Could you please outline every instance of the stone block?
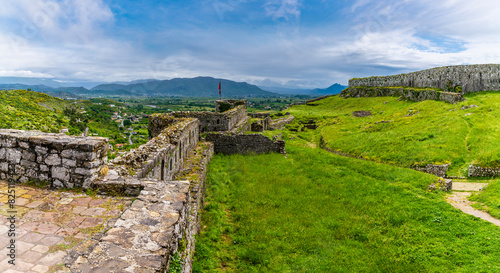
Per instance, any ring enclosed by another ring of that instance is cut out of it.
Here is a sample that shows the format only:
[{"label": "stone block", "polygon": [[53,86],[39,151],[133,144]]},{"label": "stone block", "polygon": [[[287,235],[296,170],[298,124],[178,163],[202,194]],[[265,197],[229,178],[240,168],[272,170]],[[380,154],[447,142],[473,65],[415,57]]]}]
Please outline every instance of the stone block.
[{"label": "stone block", "polygon": [[0,160],[5,160],[6,158],[6,148],[1,148],[0,151]]},{"label": "stone block", "polygon": [[61,165],[62,161],[60,156],[57,154],[50,154],[45,160],[44,162],[48,165],[51,166],[57,165]]},{"label": "stone block", "polygon": [[15,164],[19,164],[21,160],[22,154],[19,150],[10,148],[11,149],[6,149],[6,157],[7,161],[8,161]]},{"label": "stone block", "polygon": [[0,165],[0,171],[7,173],[8,171],[9,164],[6,162],[1,162]]},{"label": "stone block", "polygon": [[28,151],[27,150],[23,150],[22,153],[22,159],[29,161],[34,161],[32,162],[36,161],[36,154]]},{"label": "stone block", "polygon": [[75,167],[77,166],[77,162],[74,160],[63,158],[62,161],[62,165],[64,166],[71,167]]},{"label": "stone block", "polygon": [[30,146],[28,142],[19,141],[18,143],[19,147],[23,148],[24,149],[29,149]]},{"label": "stone block", "polygon": [[50,170],[48,166],[46,165],[39,165],[40,171],[44,172],[48,172]]},{"label": "stone block", "polygon": [[21,160],[20,165],[24,167],[34,169],[38,169],[38,164],[34,162],[26,160]]},{"label": "stone block", "polygon": [[64,167],[52,167],[51,171],[52,173],[52,178],[58,179],[62,181],[69,181],[70,177],[69,173],[69,169],[68,169]]},{"label": "stone block", "polygon": [[39,155],[44,155],[48,153],[48,148],[46,147],[39,146],[35,146],[35,152]]}]

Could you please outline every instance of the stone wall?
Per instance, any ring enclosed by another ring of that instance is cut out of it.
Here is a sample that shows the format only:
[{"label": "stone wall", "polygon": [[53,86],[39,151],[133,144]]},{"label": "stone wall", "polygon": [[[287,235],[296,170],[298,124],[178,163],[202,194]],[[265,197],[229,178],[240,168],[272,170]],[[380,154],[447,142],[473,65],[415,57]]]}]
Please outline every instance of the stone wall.
[{"label": "stone wall", "polygon": [[270,117],[271,114],[269,113],[248,113],[248,117],[249,116],[252,118],[257,118],[264,119],[268,117]]},{"label": "stone wall", "polygon": [[446,173],[450,165],[451,164],[436,165],[432,164],[428,164],[424,167],[414,167],[415,170],[431,174],[435,175],[439,177],[446,177]]},{"label": "stone wall", "polygon": [[260,134],[233,135],[215,134],[208,134],[205,139],[209,141],[214,143],[214,149],[215,153],[228,154],[245,154],[254,153],[258,154],[275,152],[280,153],[285,153],[285,142],[281,140],[274,141]]},{"label": "stone wall", "polygon": [[177,252],[182,260],[182,272],[191,272],[195,241],[195,236],[200,228],[200,216],[205,188],[205,182],[207,166],[213,155],[213,145],[209,143],[198,143],[197,147],[191,151],[185,161],[185,167],[174,177],[175,181],[161,181],[142,178],[139,182],[142,189],[134,202],[110,227],[107,231],[97,235],[70,251],[65,263],[73,272],[168,272],[172,259]]},{"label": "stone wall", "polygon": [[444,90],[450,87],[461,86],[463,93],[491,90],[500,90],[500,65],[496,64],[482,64],[478,65],[466,65],[441,67],[424,70],[411,73],[388,76],[374,77],[349,80],[349,87],[365,86],[376,87],[402,86],[413,87],[429,87],[440,88]]},{"label": "stone wall", "polygon": [[0,179],[11,180],[23,183],[30,181],[47,182],[53,187],[65,187],[70,188],[77,187],[88,188],[93,180],[98,176],[102,167],[107,163],[108,140],[104,138],[92,137],[78,137],[61,134],[45,133],[38,131],[27,131],[4,129],[0,129]]},{"label": "stone wall", "polygon": [[245,110],[246,109],[247,101],[245,100],[216,100],[215,103],[215,112],[219,113],[224,112],[222,108],[230,108],[225,110],[233,109],[239,106],[244,106]]},{"label": "stone wall", "polygon": [[499,176],[500,174],[500,167],[482,167],[473,165],[469,165],[468,176],[471,177],[488,177]]},{"label": "stone wall", "polygon": [[462,94],[456,93],[444,92],[431,89],[423,89],[396,87],[350,87],[341,91],[340,97],[348,98],[371,97],[393,96],[400,97],[403,99],[416,102],[421,101],[428,100],[445,101],[451,103],[456,103],[464,100]]},{"label": "stone wall", "polygon": [[[176,173],[182,168],[182,162],[187,155],[196,145],[200,137],[199,133],[200,123],[197,119],[190,118],[184,119],[185,118],[172,119],[167,115],[165,119],[156,118],[149,124],[165,124],[169,126],[164,128],[160,134],[156,136],[147,143],[116,158],[110,162],[108,174],[101,179],[110,180],[119,179],[125,177],[143,178],[163,180],[171,180]],[[155,132],[156,128],[150,128],[150,132]],[[161,120],[168,120],[168,122],[161,122]]]},{"label": "stone wall", "polygon": [[284,128],[285,126],[285,125],[289,124],[294,120],[294,116],[290,115],[290,116],[283,118],[275,120],[272,120],[268,127],[270,131],[271,130],[280,130]]},{"label": "stone wall", "polygon": [[239,123],[247,117],[246,104],[244,104],[223,113],[209,112],[208,111],[198,112],[181,111],[168,114],[155,114],[150,116],[149,121],[149,126],[150,138],[155,137],[161,130],[170,124],[170,120],[177,118],[197,118],[200,122],[200,132],[225,131],[230,131]]}]

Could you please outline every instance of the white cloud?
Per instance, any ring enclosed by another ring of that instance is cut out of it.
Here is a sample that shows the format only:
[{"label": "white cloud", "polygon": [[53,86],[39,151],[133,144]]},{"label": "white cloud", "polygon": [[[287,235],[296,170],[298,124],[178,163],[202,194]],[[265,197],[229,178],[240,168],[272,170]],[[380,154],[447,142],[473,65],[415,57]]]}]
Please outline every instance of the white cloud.
[{"label": "white cloud", "polygon": [[51,74],[36,72],[31,71],[27,70],[0,70],[0,76],[3,77],[32,77],[49,78],[53,78],[53,76]]},{"label": "white cloud", "polygon": [[301,4],[300,4],[299,0],[270,0],[265,5],[266,15],[271,17],[275,20],[283,18],[284,20],[297,19],[300,17],[300,8]]}]

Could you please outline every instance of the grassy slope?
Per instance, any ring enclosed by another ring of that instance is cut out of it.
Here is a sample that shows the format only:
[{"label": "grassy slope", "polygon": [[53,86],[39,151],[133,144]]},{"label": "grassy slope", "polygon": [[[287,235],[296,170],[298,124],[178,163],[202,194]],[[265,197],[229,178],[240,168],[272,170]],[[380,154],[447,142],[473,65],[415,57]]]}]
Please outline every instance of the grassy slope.
[{"label": "grassy slope", "polygon": [[203,228],[197,242],[194,272],[433,272],[488,272],[500,270],[500,228],[460,212],[446,203],[442,194],[425,192],[425,187],[435,179],[428,175],[405,169],[342,157],[316,149],[302,147],[299,139],[287,141],[288,159],[276,154],[253,156],[216,156],[210,165],[206,204],[202,217]]},{"label": "grassy slope", "polygon": [[46,95],[46,94],[22,90],[16,90],[12,91],[0,91],[0,128],[7,128],[29,130],[35,129],[45,131],[51,131],[55,132],[59,130],[63,122],[62,110],[67,107],[67,103],[63,100]]},{"label": "grassy slope", "polygon": [[[312,139],[318,142],[320,133],[329,148],[372,160],[406,167],[416,164],[439,163],[452,163],[449,174],[455,175],[460,174],[465,176],[469,163],[475,163],[486,166],[500,166],[500,96],[499,92],[482,92],[466,96],[468,100],[454,105],[443,102],[432,101],[414,102],[399,101],[393,97],[346,99],[335,96],[313,103],[317,106],[304,105],[296,106],[287,110],[300,119],[314,118],[320,121],[321,128],[313,133]],[[373,116],[360,118],[351,116],[353,112],[361,110],[371,111]],[[465,110],[459,110],[463,105],[478,105],[478,107]],[[408,113],[419,113],[405,117]],[[389,124],[380,122],[390,120]]]}]

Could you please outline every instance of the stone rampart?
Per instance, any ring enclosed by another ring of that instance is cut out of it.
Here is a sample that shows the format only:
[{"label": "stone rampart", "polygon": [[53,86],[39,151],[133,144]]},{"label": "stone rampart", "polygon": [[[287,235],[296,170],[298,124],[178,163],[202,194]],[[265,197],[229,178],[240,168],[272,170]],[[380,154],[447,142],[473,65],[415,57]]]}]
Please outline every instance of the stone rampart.
[{"label": "stone rampart", "polygon": [[214,149],[215,153],[228,154],[245,154],[254,153],[258,154],[275,152],[285,154],[285,142],[281,140],[274,141],[260,134],[231,135],[217,134],[208,134],[205,139],[209,141],[214,143]]},{"label": "stone rampart", "polygon": [[38,131],[27,131],[4,129],[0,129],[0,178],[24,183],[30,180],[37,182],[48,182],[53,187],[64,187],[68,188],[79,187],[86,188],[90,187],[93,180],[97,178],[102,168],[107,162],[108,140],[104,138],[68,136],[64,134],[45,133]]},{"label": "stone rampart", "polygon": [[166,115],[167,122],[162,123],[160,118],[154,120],[154,124],[169,124],[161,133],[142,146],[116,158],[110,162],[108,174],[101,179],[106,181],[120,179],[127,177],[155,179],[162,180],[171,180],[176,173],[182,168],[182,162],[187,155],[196,145],[199,139],[199,120],[191,118],[184,119],[184,118],[173,119]]},{"label": "stone rampart", "polygon": [[496,64],[480,64],[478,65],[466,65],[439,67],[405,74],[364,78],[357,78],[349,80],[349,87],[357,87],[361,86],[376,87],[394,87],[398,86],[413,87],[427,87],[440,88],[443,90],[455,89],[456,86],[461,86],[463,93],[491,90],[500,90],[500,65]]},{"label": "stone rampart", "polygon": [[181,111],[168,114],[155,114],[149,117],[149,126],[150,138],[155,137],[164,128],[169,125],[171,119],[180,118],[197,118],[200,122],[200,132],[225,131],[230,131],[240,122],[247,117],[246,104],[240,105],[233,109],[221,113],[204,111],[202,112]]},{"label": "stone rampart", "polygon": [[399,87],[350,87],[341,91],[340,97],[348,98],[371,97],[393,96],[400,97],[403,99],[416,102],[421,101],[428,100],[445,101],[453,104],[458,102],[463,101],[463,96],[459,93],[444,92],[432,89],[417,88]]}]

